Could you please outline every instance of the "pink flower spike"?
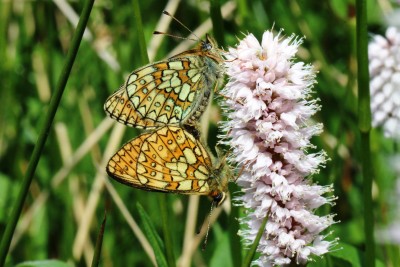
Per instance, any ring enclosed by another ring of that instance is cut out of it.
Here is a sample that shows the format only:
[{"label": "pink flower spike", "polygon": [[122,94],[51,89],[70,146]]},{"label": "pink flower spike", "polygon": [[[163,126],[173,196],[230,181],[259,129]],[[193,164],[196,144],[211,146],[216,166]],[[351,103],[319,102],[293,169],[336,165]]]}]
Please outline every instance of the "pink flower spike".
[{"label": "pink flower spike", "polygon": [[316,148],[309,142],[313,136],[322,132],[322,124],[312,122],[310,117],[320,110],[317,99],[311,99],[312,89],[316,82],[313,67],[302,62],[292,62],[302,41],[294,35],[286,38],[280,34],[276,35],[267,30],[263,35],[261,45],[252,34],[247,35],[235,48],[230,48],[225,65],[229,81],[221,93],[224,97],[222,105],[228,119],[220,125],[225,133],[220,142],[231,147],[232,151],[228,159],[242,171],[236,182],[242,189],[243,194],[235,198],[235,202],[247,209],[245,217],[239,221],[246,226],[239,233],[243,238],[245,244],[251,245],[254,241],[262,221],[267,216],[270,216],[257,249],[261,256],[252,263],[259,266],[274,266],[295,263],[305,264],[316,256],[320,256],[328,252],[337,244],[337,240],[327,241],[321,233],[334,223],[332,214],[322,217],[313,214],[314,210],[325,204],[332,204],[336,197],[332,196],[327,198],[322,195],[333,192],[333,187],[312,184],[309,177],[325,165],[327,155],[324,151],[309,153],[305,151]]}]

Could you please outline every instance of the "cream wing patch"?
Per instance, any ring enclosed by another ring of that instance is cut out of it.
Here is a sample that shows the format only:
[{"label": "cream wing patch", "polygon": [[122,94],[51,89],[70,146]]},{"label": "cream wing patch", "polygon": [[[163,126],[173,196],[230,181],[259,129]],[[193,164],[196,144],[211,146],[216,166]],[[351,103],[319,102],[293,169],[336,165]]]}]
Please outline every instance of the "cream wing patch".
[{"label": "cream wing patch", "polygon": [[193,154],[193,150],[188,148],[185,148],[183,152],[185,156],[186,160],[187,163],[193,165],[191,164],[195,164],[197,161],[197,159],[194,153]]}]

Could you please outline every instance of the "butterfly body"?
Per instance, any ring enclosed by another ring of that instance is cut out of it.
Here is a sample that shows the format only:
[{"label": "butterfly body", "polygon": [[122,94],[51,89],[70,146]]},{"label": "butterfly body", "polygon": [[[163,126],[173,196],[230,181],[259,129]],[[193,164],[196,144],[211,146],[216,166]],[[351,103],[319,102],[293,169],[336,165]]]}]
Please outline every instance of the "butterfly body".
[{"label": "butterfly body", "polygon": [[186,194],[209,195],[219,205],[224,201],[230,174],[228,169],[225,165],[220,163],[214,164],[212,156],[195,136],[188,131],[180,127],[170,126],[166,126],[150,133],[145,133],[126,143],[110,160],[106,168],[107,172],[111,177],[120,182],[131,186],[145,190]]},{"label": "butterfly body", "polygon": [[175,125],[194,124],[200,117],[208,104],[212,91],[222,77],[223,71],[221,64],[223,60],[214,40],[210,37],[206,35],[206,40],[201,42],[198,48],[186,51],[170,58],[168,60],[156,62],[138,69],[131,73],[125,83],[112,95],[106,101],[104,108],[110,117],[126,125],[138,128],[147,129],[155,129],[167,125]]}]

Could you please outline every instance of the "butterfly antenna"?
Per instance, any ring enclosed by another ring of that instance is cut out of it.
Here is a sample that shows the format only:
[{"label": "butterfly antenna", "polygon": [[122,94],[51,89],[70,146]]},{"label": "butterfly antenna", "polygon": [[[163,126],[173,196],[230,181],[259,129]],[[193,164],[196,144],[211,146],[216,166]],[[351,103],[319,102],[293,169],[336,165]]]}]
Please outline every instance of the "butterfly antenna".
[{"label": "butterfly antenna", "polygon": [[153,34],[156,35],[161,34],[175,38],[180,39],[195,41],[197,42],[197,40],[196,39],[188,38],[184,37],[171,34],[163,32],[158,31],[154,31]]},{"label": "butterfly antenna", "polygon": [[177,22],[186,29],[192,34],[199,40],[201,39],[192,31],[185,25],[175,17],[168,12],[164,10],[162,13],[169,16]]},{"label": "butterfly antenna", "polygon": [[215,205],[215,201],[212,201],[210,212],[208,218],[207,232],[206,233],[203,245],[202,246],[202,251],[204,251],[207,245],[209,232],[210,229],[211,217],[212,212]]},{"label": "butterfly antenna", "polygon": [[243,165],[240,170],[237,176],[234,180],[236,183],[237,180],[242,174],[245,168],[245,165]]}]

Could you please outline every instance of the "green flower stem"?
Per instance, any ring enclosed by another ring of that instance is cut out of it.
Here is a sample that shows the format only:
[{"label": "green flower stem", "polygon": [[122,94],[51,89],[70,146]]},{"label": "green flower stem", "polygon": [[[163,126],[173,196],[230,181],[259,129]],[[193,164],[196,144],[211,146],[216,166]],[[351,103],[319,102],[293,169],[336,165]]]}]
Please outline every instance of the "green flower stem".
[{"label": "green flower stem", "polygon": [[20,215],[22,211],[22,208],[28,193],[35,171],[52,125],[53,120],[60,102],[63,93],[70,73],[80,45],[84,31],[86,27],[94,2],[94,0],[87,0],[85,4],[76,30],[69,50],[67,55],[66,62],[62,71],[55,91],[50,102],[49,108],[40,129],[40,133],[29,163],[25,176],[22,182],[22,185],[8,223],[7,224],[0,246],[0,266],[4,265],[14,231]]},{"label": "green flower stem", "polygon": [[368,38],[367,25],[366,4],[366,0],[357,0],[357,43],[357,56],[358,78],[359,119],[359,128],[362,133],[369,133],[371,129],[371,120],[370,99],[369,84],[368,55]]},{"label": "green flower stem", "polygon": [[356,0],[356,18],[357,26],[356,30],[357,42],[357,55],[358,77],[358,126],[360,131],[361,137],[362,170],[363,174],[363,186],[364,190],[363,195],[364,201],[364,222],[365,244],[366,248],[364,265],[370,267],[375,266],[375,244],[373,236],[374,230],[374,220],[372,202],[372,176],[370,142],[371,116],[370,103],[369,81],[368,58],[367,12],[366,0]]},{"label": "green flower stem", "polygon": [[269,214],[267,214],[265,218],[263,220],[253,244],[252,245],[246,256],[242,265],[243,267],[247,267],[250,266],[255,254],[259,243],[262,236],[265,231],[265,228],[269,218]]}]

